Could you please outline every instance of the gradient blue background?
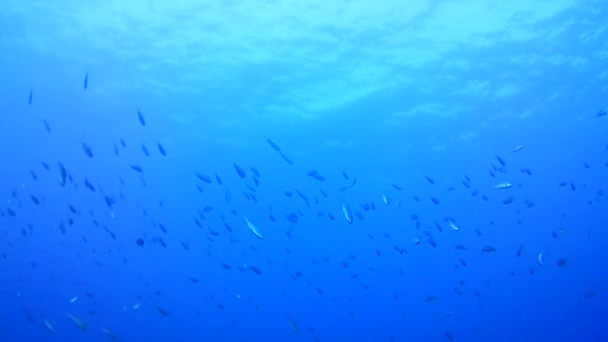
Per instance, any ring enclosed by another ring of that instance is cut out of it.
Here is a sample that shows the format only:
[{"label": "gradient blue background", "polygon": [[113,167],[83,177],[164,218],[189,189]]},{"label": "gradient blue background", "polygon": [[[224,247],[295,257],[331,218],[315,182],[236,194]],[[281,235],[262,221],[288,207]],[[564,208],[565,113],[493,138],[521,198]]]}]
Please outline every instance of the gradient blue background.
[{"label": "gradient blue background", "polygon": [[[109,329],[122,341],[449,341],[446,331],[457,341],[608,341],[607,281],[608,204],[608,116],[597,117],[597,111],[607,108],[608,44],[607,3],[592,0],[438,1],[119,1],[3,1],[0,5],[0,247],[0,341],[109,341],[100,329]],[[349,226],[342,214],[342,195],[353,211],[364,216]],[[253,182],[251,166],[261,171],[255,202],[244,198]],[[220,174],[224,185],[202,183],[193,173]],[[59,184],[58,161],[64,164],[74,181],[63,187]],[[289,166],[265,139],[273,139],[295,164]],[[245,216],[258,227],[265,239],[259,240],[246,227]],[[499,166],[496,155],[505,159],[506,169],[492,178],[489,171]],[[66,315],[70,313],[86,322],[87,330],[79,330]],[[300,191],[310,198],[310,206],[297,196],[286,198],[286,191]],[[323,183],[306,176],[313,169],[327,178]],[[238,270],[244,264],[259,267],[263,274]],[[87,158],[80,143],[91,145],[95,157]],[[514,184],[510,190],[492,189],[502,181]],[[241,180],[232,165],[239,164],[248,175]],[[461,230],[450,230],[445,218],[453,218]],[[198,212],[207,205],[214,207],[201,221]],[[300,217],[294,227],[285,217],[292,212]],[[138,124],[137,108],[146,116],[147,126]],[[112,208],[105,205],[104,194],[117,199]],[[84,188],[85,177],[97,188],[95,193]],[[361,205],[372,201],[377,210],[365,211]],[[54,323],[55,334],[44,327],[44,320]],[[496,253],[482,253],[485,245],[495,246]],[[166,157],[158,153],[157,141],[167,149]],[[566,267],[556,266],[560,257],[568,260]],[[141,164],[142,175],[128,167]],[[142,153],[141,143],[150,150],[149,158]],[[538,253],[544,254],[544,266],[537,262]],[[356,177],[357,185],[341,192]],[[469,176],[471,189],[461,184]],[[221,215],[233,230],[225,230]],[[426,242],[431,235],[437,248]],[[88,72],[88,89],[82,86]]]}]

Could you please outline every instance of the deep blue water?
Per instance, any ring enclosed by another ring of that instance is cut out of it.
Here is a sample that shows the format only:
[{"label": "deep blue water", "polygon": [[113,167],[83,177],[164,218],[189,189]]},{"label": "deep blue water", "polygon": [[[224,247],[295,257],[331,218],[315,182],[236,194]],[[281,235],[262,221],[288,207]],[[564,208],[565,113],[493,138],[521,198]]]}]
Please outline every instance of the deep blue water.
[{"label": "deep blue water", "polygon": [[[607,3],[589,0],[489,1],[264,1],[5,1],[0,4],[0,309],[0,341],[416,341],[607,341],[608,171],[608,55]],[[246,224],[257,226],[261,239]],[[343,208],[353,214],[350,224]]]}]

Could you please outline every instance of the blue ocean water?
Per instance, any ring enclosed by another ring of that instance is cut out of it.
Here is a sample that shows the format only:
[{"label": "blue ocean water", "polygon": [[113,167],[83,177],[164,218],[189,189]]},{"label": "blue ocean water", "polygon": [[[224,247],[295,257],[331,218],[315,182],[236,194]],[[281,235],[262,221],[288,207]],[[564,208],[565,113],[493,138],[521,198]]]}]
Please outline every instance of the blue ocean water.
[{"label": "blue ocean water", "polygon": [[202,1],[28,1],[4,0],[0,5],[0,230],[0,341],[608,341],[607,321],[608,163],[607,109],[608,49],[607,3],[590,0],[487,1]]}]

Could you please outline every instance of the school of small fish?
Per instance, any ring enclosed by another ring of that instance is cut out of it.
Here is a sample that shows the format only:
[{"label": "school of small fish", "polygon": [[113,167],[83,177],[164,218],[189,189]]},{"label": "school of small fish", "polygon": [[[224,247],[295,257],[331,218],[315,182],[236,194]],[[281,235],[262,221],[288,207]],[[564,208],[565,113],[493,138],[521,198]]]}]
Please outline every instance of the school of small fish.
[{"label": "school of small fish", "polygon": [[[62,199],[38,195],[34,186],[13,189],[0,211],[2,222],[18,222],[45,206],[64,207],[63,218],[48,225],[59,240],[77,236],[84,249],[91,239],[107,239],[126,264],[137,257],[131,249],[164,256],[167,249],[179,248],[183,253],[204,249],[208,257],[214,260],[219,270],[236,274],[244,279],[263,276],[268,272],[282,272],[281,267],[288,268],[291,249],[284,247],[284,266],[278,266],[279,262],[267,259],[261,250],[270,248],[267,241],[299,239],[313,219],[345,230],[345,234],[361,230],[365,223],[387,212],[402,213],[409,210],[402,222],[403,236],[396,237],[379,228],[364,231],[370,242],[370,251],[379,258],[389,253],[405,258],[416,249],[450,248],[456,250],[459,256],[449,261],[458,270],[471,267],[467,255],[481,255],[485,258],[512,256],[523,259],[525,273],[532,275],[553,265],[558,268],[571,267],[568,259],[557,250],[529,250],[524,239],[511,246],[493,241],[483,233],[500,224],[493,221],[481,228],[469,218],[477,213],[445,213],[441,209],[453,191],[465,191],[482,203],[488,202],[507,211],[516,208],[516,212],[535,209],[535,203],[520,190],[526,186],[526,178],[534,175],[527,166],[517,165],[517,157],[531,150],[520,144],[488,158],[486,171],[490,178],[483,180],[465,175],[459,181],[437,179],[432,175],[421,175],[414,183],[420,182],[430,190],[426,195],[409,193],[408,186],[395,181],[377,189],[377,195],[365,201],[357,201],[354,192],[359,185],[353,171],[308,168],[297,171],[308,186],[279,189],[263,188],[268,181],[263,168],[235,160],[226,165],[206,165],[182,171],[200,200],[183,206],[195,209],[190,216],[182,220],[191,226],[179,228],[194,232],[189,239],[176,239],[175,226],[167,216],[153,214],[159,210],[139,206],[140,199],[134,199],[144,219],[130,223],[144,225],[146,229],[125,232],[126,227],[119,223],[126,202],[137,196],[129,192],[125,184],[136,180],[151,198],[154,186],[148,184],[149,179],[159,179],[158,171],[147,165],[146,159],[164,158],[168,161],[178,146],[169,145],[169,149],[156,139],[145,143],[119,138],[102,146],[86,140],[74,141],[84,161],[92,164],[110,149],[120,162],[119,187],[105,179],[80,173],[74,161],[53,160],[51,156],[27,172],[34,182],[44,182],[62,192]],[[91,314],[80,310],[96,296],[84,290],[79,296],[72,293],[68,300],[72,313],[48,313],[37,323],[53,334],[68,327],[56,322],[66,318],[80,331],[89,332]],[[364,291],[369,289],[366,279],[372,278],[375,270],[372,264],[362,269],[357,255],[353,253],[337,260],[322,256],[310,263],[335,265]],[[128,313],[150,309],[164,319],[170,319],[175,312],[158,289],[147,295],[141,295],[119,306]],[[322,286],[322,281],[307,272],[289,269],[284,277],[293,281],[306,280],[309,288],[318,296],[337,296]],[[300,168],[288,154],[288,149],[269,137],[259,143],[287,168]],[[607,202],[603,189],[594,189],[570,180],[564,180],[553,186],[577,191],[580,187],[589,191],[589,206]],[[133,123],[142,130],[148,129],[156,123],[147,119],[143,111],[135,105],[132,110]],[[295,313],[287,313],[286,326],[295,334],[310,333],[315,329],[296,323]],[[196,287],[204,280],[204,270],[192,267],[193,276],[181,280],[185,286]],[[103,210],[72,199],[71,192],[86,192],[89,199],[103,206]],[[96,331],[115,341],[120,341],[119,334],[102,326],[96,326]],[[19,231],[23,237],[35,237],[39,228],[26,224]],[[424,204],[437,209],[438,214],[433,216],[411,209]],[[568,235],[567,228],[560,226],[552,229],[552,237],[557,240]],[[459,235],[475,235],[478,243],[472,246],[461,243]],[[89,92],[95,83],[87,71],[83,83],[84,90]],[[430,304],[441,300],[436,294],[430,293],[419,300]],[[268,191],[274,191],[283,203],[268,203]],[[132,145],[131,155],[139,154],[139,158],[124,160],[121,156]],[[4,261],[13,257],[12,249],[3,248],[1,257]],[[454,285],[456,294],[463,295],[465,281]],[[52,135],[50,118],[43,120],[46,134]],[[34,107],[32,88],[26,94],[27,104]],[[378,235],[392,247],[386,249],[376,242]],[[234,204],[237,195],[248,204],[247,208]],[[93,257],[94,266],[103,267],[103,257]],[[221,309],[229,304],[210,297]],[[455,334],[446,329],[445,337],[454,341]],[[221,252],[212,248],[215,243],[225,246]],[[158,207],[163,208],[168,199],[159,199]],[[407,271],[395,265],[395,271],[402,275]],[[585,293],[585,298],[595,298],[595,291]],[[599,118],[607,114],[602,109],[594,115]],[[24,309],[27,320],[37,320]],[[516,175],[512,170],[520,166],[521,175]],[[239,245],[247,245],[246,252],[241,251]],[[146,281],[146,289],[155,286]],[[475,296],[480,297],[480,290],[475,290]],[[96,232],[89,234],[83,227]],[[9,240],[5,231],[3,241]],[[236,298],[245,300],[238,292]]]}]

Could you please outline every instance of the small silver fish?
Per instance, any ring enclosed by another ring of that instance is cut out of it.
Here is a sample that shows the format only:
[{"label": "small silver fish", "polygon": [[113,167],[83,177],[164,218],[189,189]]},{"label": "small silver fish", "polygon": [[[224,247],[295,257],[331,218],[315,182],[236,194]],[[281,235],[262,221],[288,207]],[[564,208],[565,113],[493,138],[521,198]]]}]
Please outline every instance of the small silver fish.
[{"label": "small silver fish", "polygon": [[512,184],[507,182],[503,183],[501,183],[494,186],[494,189],[508,189],[512,187]]},{"label": "small silver fish", "polygon": [[349,206],[345,201],[343,195],[342,198],[342,208],[346,221],[350,224],[352,224],[353,220],[353,217],[352,212]]},{"label": "small silver fish", "polygon": [[56,331],[54,326],[51,322],[46,319],[43,322],[44,326],[50,331],[53,333],[57,332]]},{"label": "small silver fish", "polygon": [[387,196],[383,194],[382,196],[383,202],[386,204],[384,205],[389,205],[390,203],[390,201]]},{"label": "small silver fish", "polygon": [[246,223],[248,227],[258,238],[263,239],[263,237],[262,235],[254,224],[250,222],[246,217],[245,219]]},{"label": "small silver fish", "polygon": [[454,221],[450,220],[448,223],[451,228],[455,231],[459,231],[459,228]]}]

